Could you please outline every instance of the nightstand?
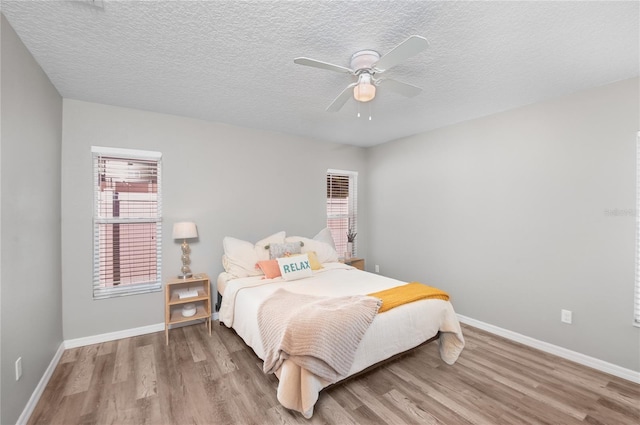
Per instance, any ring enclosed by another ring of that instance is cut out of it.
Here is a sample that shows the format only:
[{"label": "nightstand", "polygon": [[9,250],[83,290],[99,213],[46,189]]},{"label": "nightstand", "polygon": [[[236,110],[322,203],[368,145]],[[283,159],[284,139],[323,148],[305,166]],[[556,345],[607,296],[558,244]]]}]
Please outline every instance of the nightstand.
[{"label": "nightstand", "polygon": [[[168,344],[169,338],[169,325],[203,319],[205,319],[205,325],[208,329],[209,335],[211,335],[211,301],[210,280],[207,274],[194,274],[194,277],[186,279],[177,278],[167,281],[165,285],[165,330],[166,344]],[[183,307],[192,302],[195,306],[195,314],[188,316],[183,316]]]},{"label": "nightstand", "polygon": [[345,259],[344,263],[348,265],[350,265],[360,270],[364,271],[365,269],[365,260],[362,258],[350,258],[349,260]]}]

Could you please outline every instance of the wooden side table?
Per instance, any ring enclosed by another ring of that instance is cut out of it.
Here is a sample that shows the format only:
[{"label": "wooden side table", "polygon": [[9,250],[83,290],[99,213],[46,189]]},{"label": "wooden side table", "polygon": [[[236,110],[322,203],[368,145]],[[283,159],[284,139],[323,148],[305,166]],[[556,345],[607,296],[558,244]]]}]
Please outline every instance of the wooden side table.
[{"label": "wooden side table", "polygon": [[351,258],[348,260],[345,259],[345,264],[350,265],[360,270],[364,271],[365,269],[365,260],[362,258]]},{"label": "wooden side table", "polygon": [[[166,343],[168,346],[169,338],[169,325],[203,319],[205,319],[205,325],[208,329],[209,335],[211,335],[211,288],[209,276],[206,274],[195,274],[192,278],[184,279],[178,278],[167,281],[165,285],[165,331]],[[196,312],[191,316],[183,316],[183,307],[189,303],[194,303],[196,307]],[[194,295],[190,296],[183,295],[192,295],[188,293],[190,292]]]}]

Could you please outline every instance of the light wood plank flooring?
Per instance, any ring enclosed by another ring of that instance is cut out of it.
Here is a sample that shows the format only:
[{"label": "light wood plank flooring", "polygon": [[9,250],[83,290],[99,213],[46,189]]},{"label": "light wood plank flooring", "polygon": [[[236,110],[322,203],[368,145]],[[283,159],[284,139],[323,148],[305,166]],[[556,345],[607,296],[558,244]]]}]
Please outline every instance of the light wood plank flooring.
[{"label": "light wood plank flooring", "polygon": [[216,324],[212,336],[208,336],[204,324],[170,330],[170,346],[165,345],[163,332],[67,350],[64,354],[30,419],[30,424],[385,424],[640,424],[640,386],[504,339],[469,326],[462,326],[467,345],[457,363],[450,367],[440,360],[436,342],[425,345],[372,371],[321,392],[313,418],[309,420],[280,406],[276,398],[277,378],[262,373],[262,363],[234,332]]}]

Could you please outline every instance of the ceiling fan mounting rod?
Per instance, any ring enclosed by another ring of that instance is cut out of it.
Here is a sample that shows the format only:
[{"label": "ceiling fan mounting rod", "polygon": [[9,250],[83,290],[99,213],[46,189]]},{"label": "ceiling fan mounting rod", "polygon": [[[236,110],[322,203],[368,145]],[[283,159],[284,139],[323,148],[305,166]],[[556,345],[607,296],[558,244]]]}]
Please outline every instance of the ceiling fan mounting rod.
[{"label": "ceiling fan mounting rod", "polygon": [[360,71],[367,70],[371,71],[373,66],[380,58],[380,54],[373,50],[364,50],[356,52],[352,55],[350,63],[351,69],[353,69],[355,74],[358,75]]}]

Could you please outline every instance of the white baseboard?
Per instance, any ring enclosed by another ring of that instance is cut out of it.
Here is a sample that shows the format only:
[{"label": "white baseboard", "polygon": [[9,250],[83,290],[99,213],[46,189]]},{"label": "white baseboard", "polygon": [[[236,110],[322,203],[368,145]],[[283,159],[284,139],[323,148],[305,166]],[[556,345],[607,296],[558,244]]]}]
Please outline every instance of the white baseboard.
[{"label": "white baseboard", "polygon": [[164,323],[157,324],[107,333],[74,339],[64,341],[64,348],[66,349],[79,347],[89,345],[111,341],[131,337],[157,332],[164,331]]},{"label": "white baseboard", "polygon": [[18,425],[22,425],[27,423],[48,383],[64,352],[65,349],[63,341],[60,345],[49,365],[45,371],[39,382],[27,403],[16,423]]},{"label": "white baseboard", "polygon": [[[69,340],[64,340],[64,348],[66,349],[73,348],[100,343],[157,332],[164,331],[164,323],[160,323],[156,324],[114,332]],[[183,323],[170,325],[170,329],[191,325],[195,322],[185,322]],[[214,312],[212,316],[212,320],[218,320],[218,313]]]},{"label": "white baseboard", "polygon": [[624,368],[614,364],[595,358],[555,345],[542,341],[505,329],[492,325],[458,314],[458,317],[461,322],[497,335],[516,342],[523,344],[577,363],[621,378],[636,383],[640,383],[640,372]]}]

